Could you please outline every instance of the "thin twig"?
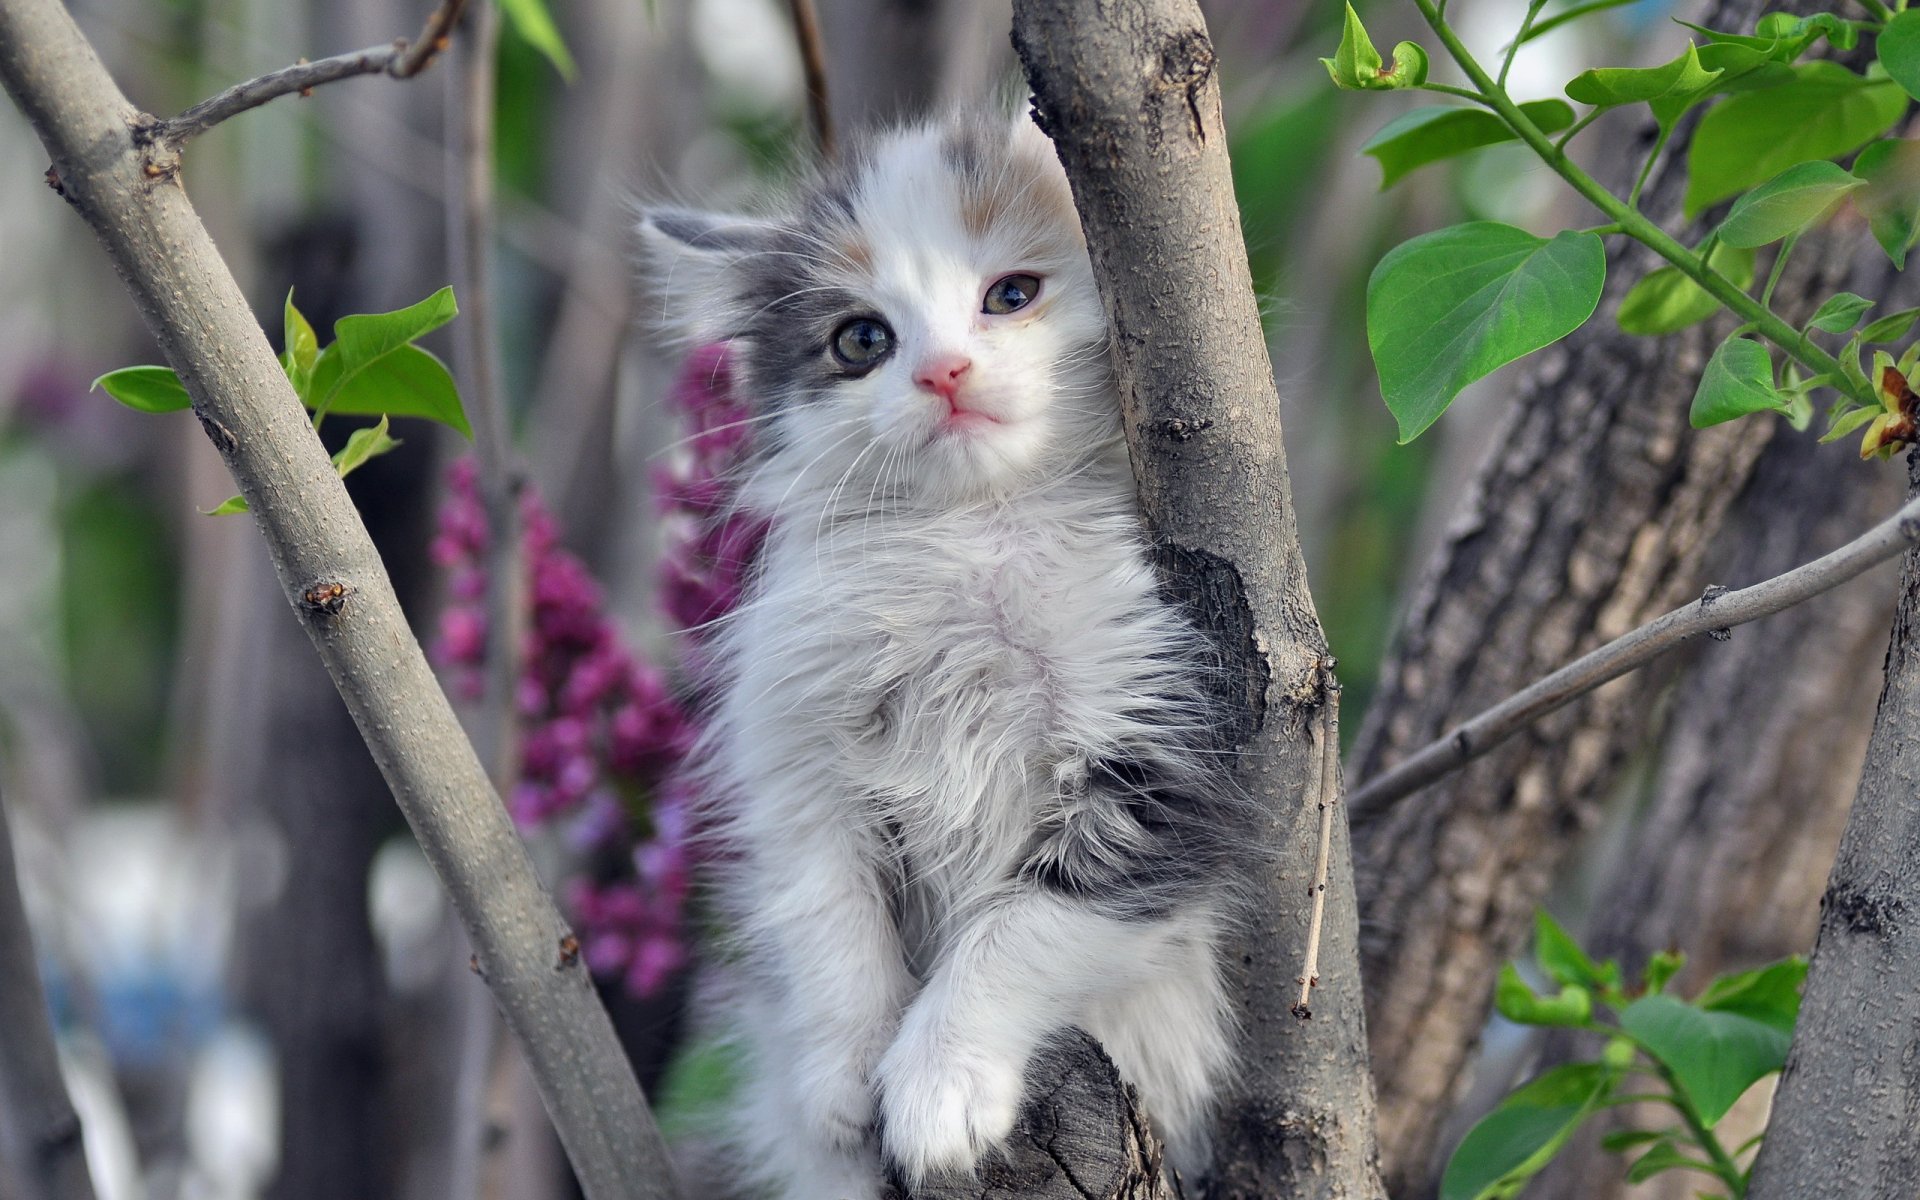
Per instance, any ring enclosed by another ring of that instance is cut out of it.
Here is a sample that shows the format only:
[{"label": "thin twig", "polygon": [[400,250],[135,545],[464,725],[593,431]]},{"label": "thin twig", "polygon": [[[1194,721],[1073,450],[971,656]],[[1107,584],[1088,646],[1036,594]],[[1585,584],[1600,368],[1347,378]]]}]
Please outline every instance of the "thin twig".
[{"label": "thin twig", "polygon": [[1333,816],[1340,794],[1339,741],[1339,684],[1333,673],[1335,660],[1330,656],[1322,660],[1320,675],[1323,702],[1314,722],[1313,735],[1315,758],[1312,792],[1319,809],[1319,837],[1311,895],[1310,920],[1302,971],[1299,977],[1300,995],[1291,1012],[1301,1020],[1311,1019],[1310,996],[1319,981],[1318,963],[1332,845]]},{"label": "thin twig", "polygon": [[521,649],[526,621],[526,590],[519,515],[519,480],[512,449],[511,428],[500,387],[491,270],[495,218],[494,165],[495,62],[500,26],[497,8],[482,3],[470,17],[468,35],[448,76],[448,194],[453,200],[448,228],[448,255],[464,318],[453,329],[456,366],[472,421],[478,470],[478,488],[488,521],[486,614],[488,625],[481,741],[495,786],[506,795],[518,777],[520,756],[515,697],[521,669]]},{"label": "thin twig", "polygon": [[1348,798],[1349,813],[1356,823],[1375,818],[1396,802],[1489,751],[1545,715],[1698,635],[1720,636],[1733,627],[1776,613],[1834,588],[1920,542],[1920,503],[1918,499],[1843,547],[1781,575],[1735,592],[1712,586],[1699,599],[1643,625],[1549,675],[1458,726],[1352,792]]},{"label": "thin twig", "polygon": [[810,120],[821,159],[832,161],[837,153],[829,105],[823,42],[814,0],[788,0],[806,81]]},{"label": "thin twig", "polygon": [[452,30],[468,0],[444,0],[429,17],[419,37],[410,43],[404,39],[311,62],[305,60],[233,86],[146,130],[147,139],[178,150],[190,140],[231,117],[291,93],[309,94],[313,88],[342,79],[361,75],[384,74],[396,79],[408,79],[421,72],[448,44]]}]

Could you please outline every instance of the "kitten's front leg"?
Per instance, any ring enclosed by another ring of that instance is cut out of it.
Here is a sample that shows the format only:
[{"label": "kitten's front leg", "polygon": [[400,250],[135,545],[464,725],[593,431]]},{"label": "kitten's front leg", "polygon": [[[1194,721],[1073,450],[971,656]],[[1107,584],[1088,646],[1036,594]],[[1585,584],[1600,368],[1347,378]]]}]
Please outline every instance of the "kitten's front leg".
[{"label": "kitten's front leg", "polygon": [[967,925],[910,1007],[878,1068],[882,1141],[886,1153],[916,1186],[932,1172],[970,1169],[1011,1131],[1021,1100],[1025,1065],[1044,1038],[1075,1022],[1094,1000],[1131,986],[1150,970],[1166,938],[1165,926],[1104,915],[1083,902],[1025,885]]},{"label": "kitten's front leg", "polygon": [[805,1122],[825,1141],[835,1146],[856,1146],[873,1126],[875,1110],[873,1071],[894,1030],[911,985],[879,870],[879,847],[861,831],[844,828],[830,818],[785,824],[777,839],[756,838],[749,861],[751,902],[744,927],[764,978],[769,976],[776,997],[775,1040],[781,1046],[786,1085]]}]

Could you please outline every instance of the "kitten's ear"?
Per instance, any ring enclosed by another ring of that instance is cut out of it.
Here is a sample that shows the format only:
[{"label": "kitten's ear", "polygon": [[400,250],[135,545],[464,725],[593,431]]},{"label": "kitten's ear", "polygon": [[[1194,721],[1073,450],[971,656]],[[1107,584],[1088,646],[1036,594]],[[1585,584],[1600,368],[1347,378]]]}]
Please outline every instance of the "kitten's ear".
[{"label": "kitten's ear", "polygon": [[729,304],[728,271],[739,259],[772,248],[777,228],[773,223],[756,217],[666,207],[645,210],[638,228],[647,268],[669,311],[669,323],[702,335],[716,331],[699,328],[715,321]]}]

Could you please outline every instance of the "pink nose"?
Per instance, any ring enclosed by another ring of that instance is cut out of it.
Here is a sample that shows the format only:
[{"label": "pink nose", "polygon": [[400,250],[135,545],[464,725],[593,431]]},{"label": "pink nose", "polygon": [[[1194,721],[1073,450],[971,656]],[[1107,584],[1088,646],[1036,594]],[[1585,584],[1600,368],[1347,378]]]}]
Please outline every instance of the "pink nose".
[{"label": "pink nose", "polygon": [[950,402],[954,401],[960,389],[962,377],[970,370],[971,362],[969,358],[958,355],[946,355],[935,357],[923,362],[915,372],[914,381],[919,387],[942,397]]}]

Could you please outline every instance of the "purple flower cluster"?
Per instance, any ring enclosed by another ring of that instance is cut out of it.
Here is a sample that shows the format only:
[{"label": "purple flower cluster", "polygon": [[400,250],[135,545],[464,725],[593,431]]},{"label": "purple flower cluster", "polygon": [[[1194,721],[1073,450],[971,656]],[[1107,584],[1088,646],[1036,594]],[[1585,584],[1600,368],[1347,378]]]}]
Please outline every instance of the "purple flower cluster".
[{"label": "purple flower cluster", "polygon": [[[522,773],[507,802],[522,829],[555,828],[575,851],[581,872],[564,889],[590,969],[603,978],[619,978],[634,995],[651,995],[686,962],[686,907],[693,853],[692,798],[678,772],[698,732],[695,720],[661,669],[631,652],[604,613],[602,593],[583,563],[560,546],[554,519],[531,488],[523,492],[521,512],[531,607],[516,703],[522,728]],[[690,355],[671,394],[693,430],[685,450],[654,478],[668,534],[660,601],[670,624],[689,631],[687,672],[697,682],[704,669],[699,630],[737,604],[744,570],[765,529],[731,510],[732,472],[745,448],[745,412],[732,397],[725,346],[711,346]],[[485,566],[489,532],[472,459],[455,463],[432,554],[450,576],[436,653],[456,694],[471,701],[481,695],[487,635]]]}]

